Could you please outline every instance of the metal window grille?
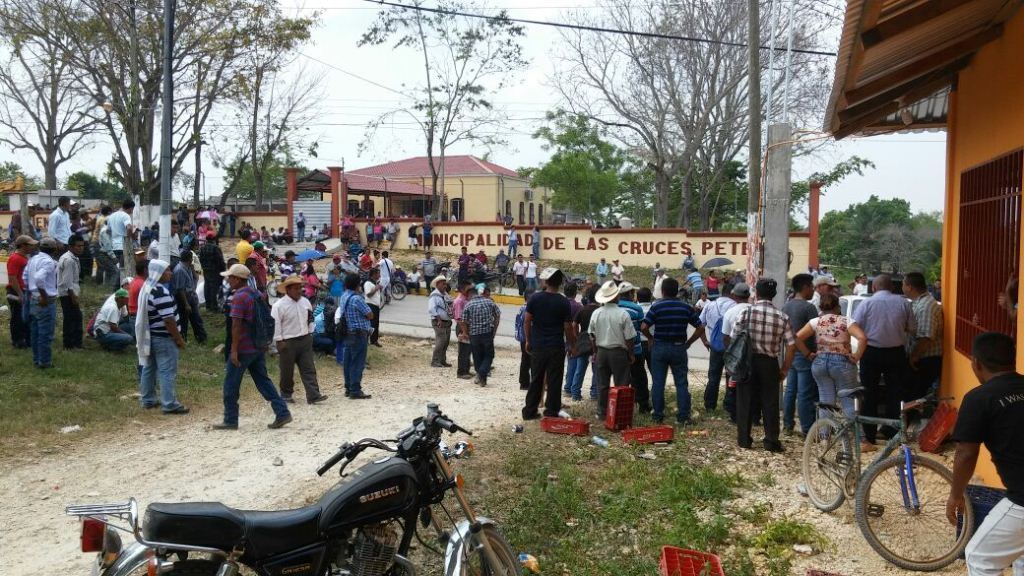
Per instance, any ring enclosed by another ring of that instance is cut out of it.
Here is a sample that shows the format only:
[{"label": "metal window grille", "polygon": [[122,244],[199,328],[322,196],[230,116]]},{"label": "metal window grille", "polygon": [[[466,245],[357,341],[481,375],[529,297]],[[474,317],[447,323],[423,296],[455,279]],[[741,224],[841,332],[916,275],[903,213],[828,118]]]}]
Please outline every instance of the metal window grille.
[{"label": "metal window grille", "polygon": [[1008,278],[1019,276],[1022,184],[1024,186],[1024,148],[994,159],[984,164],[961,173],[959,214],[960,228],[958,252],[959,258],[955,328],[955,347],[959,351],[970,356],[973,339],[980,333],[991,331],[1002,332],[1015,338],[1016,332],[1006,312],[998,306],[997,296],[1005,287]]}]

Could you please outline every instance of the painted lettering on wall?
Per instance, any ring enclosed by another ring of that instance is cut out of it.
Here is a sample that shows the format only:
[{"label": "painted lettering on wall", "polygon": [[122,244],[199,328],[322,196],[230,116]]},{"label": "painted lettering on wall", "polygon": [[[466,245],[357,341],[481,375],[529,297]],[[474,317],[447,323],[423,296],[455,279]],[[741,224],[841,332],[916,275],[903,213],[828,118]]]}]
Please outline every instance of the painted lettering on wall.
[{"label": "painted lettering on wall", "polygon": [[[541,237],[543,250],[567,250],[609,253],[625,256],[652,255],[707,256],[747,256],[747,243],[742,240],[714,241],[674,240],[630,240],[618,241],[610,237],[570,238],[551,234]],[[467,233],[434,233],[432,238],[434,246],[456,249],[466,246],[474,251],[479,249],[508,247],[507,234]],[[529,247],[534,243],[531,234],[516,234],[518,246]]]}]

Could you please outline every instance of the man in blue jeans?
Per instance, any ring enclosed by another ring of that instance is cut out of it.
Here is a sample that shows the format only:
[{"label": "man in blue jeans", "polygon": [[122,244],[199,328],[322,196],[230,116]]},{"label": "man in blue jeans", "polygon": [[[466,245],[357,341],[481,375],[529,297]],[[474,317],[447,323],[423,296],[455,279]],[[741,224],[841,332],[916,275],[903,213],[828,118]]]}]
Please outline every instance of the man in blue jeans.
[{"label": "man in blue jeans", "polygon": [[247,370],[261,395],[270,403],[275,415],[275,420],[266,426],[271,429],[278,429],[291,422],[292,418],[285,401],[279,394],[277,388],[268,376],[265,359],[265,349],[258,348],[253,341],[251,334],[251,325],[255,320],[256,308],[263,296],[248,284],[250,270],[242,264],[235,264],[223,274],[233,290],[230,313],[232,338],[223,386],[224,420],[212,426],[218,430],[237,430],[239,414],[238,400],[242,378]]},{"label": "man in blue jeans", "polygon": [[[189,410],[178,401],[176,395],[176,381],[179,352],[186,345],[177,328],[177,309],[169,285],[171,274],[168,262],[157,259],[149,262],[149,275],[139,294],[135,329],[136,333],[139,374],[140,404],[144,409],[154,409],[160,406],[164,414],[173,415],[187,414]],[[158,385],[160,390],[160,399],[156,399]]]},{"label": "man in blue jeans", "polygon": [[344,279],[345,293],[341,296],[339,305],[335,313],[335,325],[340,327],[344,321],[346,336],[337,344],[336,355],[337,362],[342,365],[347,398],[355,400],[372,398],[362,391],[361,383],[366,364],[367,351],[373,313],[360,291],[361,285],[359,275],[350,272]]},{"label": "man in blue jeans", "polygon": [[[704,334],[704,327],[700,322],[698,312],[688,304],[679,300],[679,281],[673,278],[666,278],[662,284],[663,298],[654,303],[648,311],[641,325],[641,330],[652,344],[651,360],[653,420],[659,424],[665,419],[665,390],[668,370],[671,369],[676,388],[677,411],[676,416],[677,425],[689,424],[691,411],[691,401],[687,377],[688,364],[687,349]],[[695,327],[694,333],[687,339],[687,326]],[[653,326],[656,332],[651,332]]]},{"label": "man in blue jeans", "polygon": [[55,332],[56,316],[56,303],[58,299],[57,280],[58,263],[54,258],[59,248],[56,240],[50,237],[44,237],[39,243],[39,252],[30,259],[24,271],[24,277],[26,281],[26,293],[29,297],[29,306],[27,314],[30,331],[30,342],[35,368],[46,369],[52,367],[52,344]]},{"label": "man in blue jeans", "polygon": [[[801,432],[805,437],[816,417],[816,404],[818,397],[817,386],[811,372],[811,360],[798,351],[794,355],[793,362],[787,376],[783,399],[783,432],[788,435],[793,433],[795,426],[795,417],[799,416]],[[794,276],[792,280],[793,298],[782,307],[782,311],[788,316],[793,333],[797,334],[807,323],[818,316],[818,309],[810,301],[814,294],[814,279],[810,274],[802,273]],[[813,335],[804,342],[812,353],[816,351],[815,339]]]}]

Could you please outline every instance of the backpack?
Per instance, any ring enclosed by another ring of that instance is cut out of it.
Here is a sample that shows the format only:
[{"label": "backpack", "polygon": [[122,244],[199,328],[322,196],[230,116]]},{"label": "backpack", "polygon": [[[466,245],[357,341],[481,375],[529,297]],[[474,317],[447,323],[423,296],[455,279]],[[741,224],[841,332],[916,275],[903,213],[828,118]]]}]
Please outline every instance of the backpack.
[{"label": "backpack", "polygon": [[724,314],[721,314],[719,318],[711,329],[709,341],[711,349],[716,352],[721,353],[725,351],[724,336],[722,329],[723,326]]},{"label": "backpack", "polygon": [[517,341],[521,343],[525,341],[524,327],[526,307],[524,304],[518,312],[515,318],[515,337]]},{"label": "backpack", "polygon": [[348,336],[349,330],[346,317],[347,309],[350,302],[353,296],[349,296],[346,300],[340,316],[340,321],[335,324],[334,329],[335,338],[337,342],[341,342]]},{"label": "backpack", "polygon": [[99,311],[96,311],[91,317],[87,323],[85,330],[87,335],[93,338],[96,338],[95,328],[95,324],[98,316]]},{"label": "backpack", "polygon": [[324,334],[334,337],[336,330],[336,325],[334,319],[334,315],[337,308],[332,299],[329,299],[324,302],[322,311],[323,319],[323,324]]},{"label": "backpack", "polygon": [[271,314],[271,307],[261,295],[253,291],[253,318],[249,325],[249,335],[255,347],[261,350],[268,348],[273,342],[275,322]]},{"label": "backpack", "polygon": [[750,308],[743,311],[743,319],[742,330],[731,341],[724,354],[724,366],[735,382],[746,382],[750,377],[753,349],[749,334]]}]

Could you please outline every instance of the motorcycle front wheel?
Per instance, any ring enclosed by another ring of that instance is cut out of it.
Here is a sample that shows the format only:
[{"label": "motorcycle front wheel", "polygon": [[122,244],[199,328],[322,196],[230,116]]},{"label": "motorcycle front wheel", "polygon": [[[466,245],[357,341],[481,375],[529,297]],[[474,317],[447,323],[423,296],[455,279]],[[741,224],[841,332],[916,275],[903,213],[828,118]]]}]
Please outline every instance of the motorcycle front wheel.
[{"label": "motorcycle front wheel", "polygon": [[493,567],[488,565],[482,545],[477,545],[472,549],[466,551],[465,561],[461,563],[461,569],[458,576],[512,576],[520,574],[521,569],[517,557],[503,535],[495,525],[484,525],[478,538],[486,539],[498,560],[499,566]]}]

